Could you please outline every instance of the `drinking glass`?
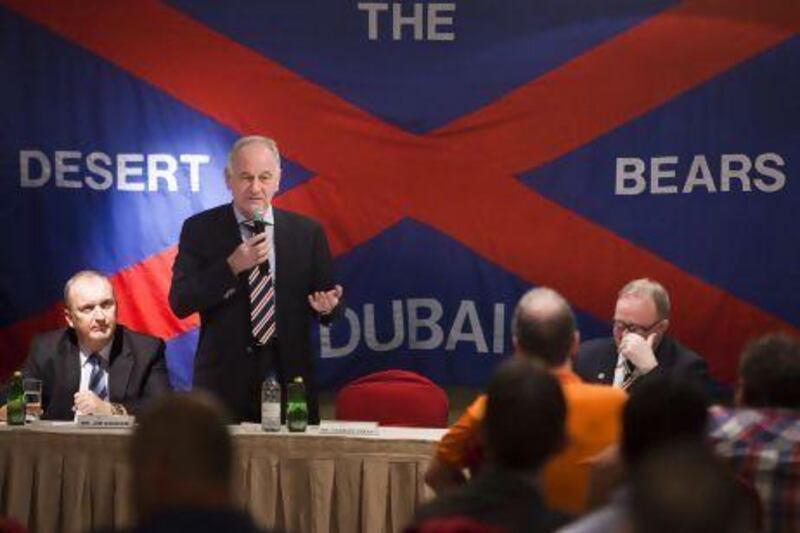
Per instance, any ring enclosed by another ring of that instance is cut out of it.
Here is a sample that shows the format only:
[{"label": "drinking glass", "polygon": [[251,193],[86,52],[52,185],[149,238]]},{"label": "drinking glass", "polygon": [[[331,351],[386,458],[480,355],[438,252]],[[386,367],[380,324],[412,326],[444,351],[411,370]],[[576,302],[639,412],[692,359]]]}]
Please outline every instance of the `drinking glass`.
[{"label": "drinking glass", "polygon": [[42,413],[42,407],[41,403],[42,395],[42,381],[38,379],[26,378],[23,382],[24,395],[26,408],[26,422],[38,421]]}]

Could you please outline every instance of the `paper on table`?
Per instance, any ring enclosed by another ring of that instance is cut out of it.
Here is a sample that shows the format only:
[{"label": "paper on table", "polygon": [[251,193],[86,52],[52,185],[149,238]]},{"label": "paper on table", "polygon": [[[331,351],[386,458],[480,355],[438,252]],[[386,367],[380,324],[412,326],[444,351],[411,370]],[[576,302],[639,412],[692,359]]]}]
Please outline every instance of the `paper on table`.
[{"label": "paper on table", "polygon": [[338,435],[378,435],[379,431],[379,424],[374,422],[335,421],[321,421],[319,428],[319,434]]},{"label": "paper on table", "polygon": [[133,426],[135,419],[133,416],[125,415],[87,415],[81,414],[76,416],[76,422],[78,427],[98,428],[127,428]]}]

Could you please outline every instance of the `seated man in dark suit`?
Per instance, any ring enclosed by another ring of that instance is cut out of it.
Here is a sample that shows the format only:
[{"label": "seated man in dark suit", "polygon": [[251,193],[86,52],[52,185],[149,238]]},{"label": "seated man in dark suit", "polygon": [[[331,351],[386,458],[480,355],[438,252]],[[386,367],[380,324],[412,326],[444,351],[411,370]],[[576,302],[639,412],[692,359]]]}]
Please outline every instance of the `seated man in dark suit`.
[{"label": "seated man in dark suit", "polygon": [[581,344],[573,365],[574,371],[585,381],[592,383],[603,383],[626,389],[636,385],[645,376],[649,379],[657,376],[692,380],[704,388],[708,379],[705,359],[665,334],[670,324],[670,300],[667,292],[661,284],[649,279],[637,279],[626,284],[618,294],[613,321],[613,337],[590,340]]},{"label": "seated man in dark suit", "polygon": [[539,487],[539,474],[545,462],[565,445],[566,401],[560,383],[541,365],[529,359],[514,358],[501,365],[488,386],[486,411],[481,430],[485,442],[486,464],[479,474],[466,485],[445,494],[418,508],[413,525],[408,531],[423,531],[430,522],[450,518],[463,518],[508,532],[544,532],[553,531],[566,522],[565,516],[546,508]]},{"label": "seated man in dark suit", "polygon": [[106,277],[96,271],[80,271],[66,283],[64,291],[65,316],[68,327],[40,334],[33,339],[28,358],[22,371],[25,378],[33,378],[42,380],[42,419],[72,420],[76,412],[84,414],[135,414],[142,402],[171,391],[165,360],[165,343],[160,339],[131,331],[117,324],[117,305],[112,285]]}]

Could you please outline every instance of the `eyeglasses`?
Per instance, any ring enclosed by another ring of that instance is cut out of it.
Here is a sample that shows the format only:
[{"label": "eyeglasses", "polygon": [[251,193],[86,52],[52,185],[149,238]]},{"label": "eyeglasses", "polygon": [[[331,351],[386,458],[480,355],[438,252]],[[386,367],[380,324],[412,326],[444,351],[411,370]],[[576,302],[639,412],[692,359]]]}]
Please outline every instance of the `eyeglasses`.
[{"label": "eyeglasses", "polygon": [[665,319],[660,319],[648,326],[639,325],[617,320],[612,321],[614,333],[634,333],[643,337],[646,337],[648,333],[660,324]]}]

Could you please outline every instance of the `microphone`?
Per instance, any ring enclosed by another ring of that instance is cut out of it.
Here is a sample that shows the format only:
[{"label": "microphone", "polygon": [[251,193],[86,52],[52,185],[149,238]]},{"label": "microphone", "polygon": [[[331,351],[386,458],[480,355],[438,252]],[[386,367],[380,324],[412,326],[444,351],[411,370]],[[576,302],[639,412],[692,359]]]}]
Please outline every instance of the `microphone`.
[{"label": "microphone", "polygon": [[[260,209],[256,209],[253,214],[253,226],[255,234],[263,234],[266,229],[266,223],[264,219],[264,212]],[[261,271],[264,275],[268,274],[270,268],[269,266],[269,262],[268,260],[263,263],[259,267]]]},{"label": "microphone", "polygon": [[260,208],[259,210],[254,211],[253,222],[254,230],[256,234],[264,233],[266,228],[266,224],[263,212]]}]

